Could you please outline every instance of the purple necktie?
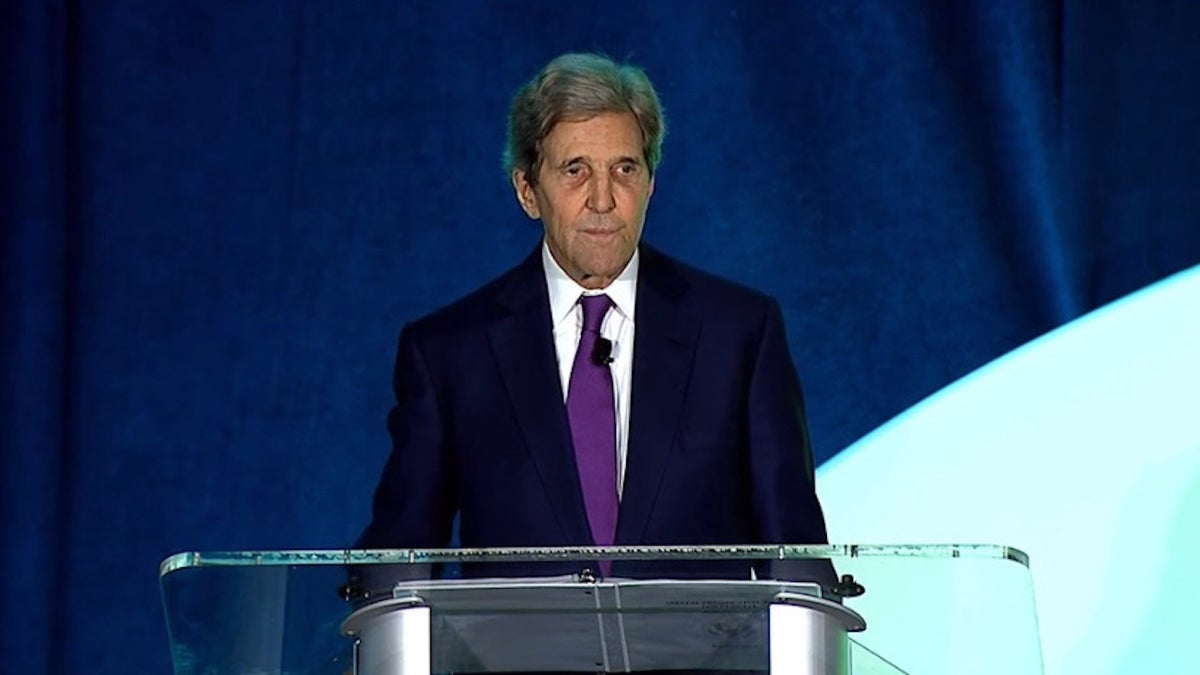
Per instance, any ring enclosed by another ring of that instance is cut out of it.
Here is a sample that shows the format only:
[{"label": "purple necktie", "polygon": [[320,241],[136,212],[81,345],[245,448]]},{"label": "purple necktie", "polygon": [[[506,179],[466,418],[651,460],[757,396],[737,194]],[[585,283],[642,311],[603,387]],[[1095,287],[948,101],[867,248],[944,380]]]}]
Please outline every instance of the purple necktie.
[{"label": "purple necktie", "polygon": [[[612,304],[608,295],[581,296],[579,301],[583,309],[583,328],[570,377],[567,396],[567,410],[577,466],[588,518],[595,546],[613,545],[618,509],[616,474],[616,425],[612,378],[606,350],[595,351],[603,318]],[[609,565],[601,562],[602,571],[606,573]]]}]

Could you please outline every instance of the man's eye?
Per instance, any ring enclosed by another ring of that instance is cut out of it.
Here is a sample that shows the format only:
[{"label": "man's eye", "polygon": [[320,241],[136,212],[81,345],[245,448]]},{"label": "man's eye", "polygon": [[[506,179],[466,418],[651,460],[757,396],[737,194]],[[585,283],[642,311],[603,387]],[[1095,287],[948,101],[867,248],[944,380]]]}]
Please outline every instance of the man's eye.
[{"label": "man's eye", "polygon": [[583,172],[583,167],[578,165],[574,165],[566,167],[564,171],[565,175],[573,177],[581,175]]},{"label": "man's eye", "polygon": [[635,164],[622,164],[617,167],[617,171],[620,175],[627,176],[634,176],[638,174],[640,168]]}]

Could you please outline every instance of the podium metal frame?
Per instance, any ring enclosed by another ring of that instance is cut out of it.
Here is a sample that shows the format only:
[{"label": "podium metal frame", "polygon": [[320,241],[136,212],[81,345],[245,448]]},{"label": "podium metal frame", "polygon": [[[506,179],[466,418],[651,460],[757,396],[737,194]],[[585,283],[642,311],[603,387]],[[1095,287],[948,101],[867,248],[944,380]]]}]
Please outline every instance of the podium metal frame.
[{"label": "podium metal frame", "polygon": [[[931,545],[848,545],[688,546],[573,548],[188,552],[172,555],[160,564],[160,578],[175,675],[206,675],[214,672],[265,675],[389,675],[436,672],[458,646],[467,645],[467,666],[441,670],[488,672],[691,670],[765,670],[790,673],[877,675],[917,672],[927,675],[1042,673],[1041,655],[1027,555],[1016,549],[999,545],[939,544]],[[513,622],[508,615],[528,617],[548,638],[541,662],[524,663],[511,654],[489,654],[531,624]],[[861,598],[853,597],[857,584],[844,579],[833,587],[753,578],[751,569],[784,575],[814,567],[852,573],[868,590]],[[602,559],[638,578],[595,578],[585,572]],[[745,579],[692,579],[700,569],[738,570],[745,563]],[[563,595],[565,588],[586,589],[592,596]],[[578,647],[579,660],[554,660]],[[560,641],[559,625],[564,635],[586,637],[580,642]],[[499,594],[485,597],[480,590],[490,585]],[[689,644],[700,644],[699,656],[688,654]],[[739,614],[738,601],[754,606]]]}]

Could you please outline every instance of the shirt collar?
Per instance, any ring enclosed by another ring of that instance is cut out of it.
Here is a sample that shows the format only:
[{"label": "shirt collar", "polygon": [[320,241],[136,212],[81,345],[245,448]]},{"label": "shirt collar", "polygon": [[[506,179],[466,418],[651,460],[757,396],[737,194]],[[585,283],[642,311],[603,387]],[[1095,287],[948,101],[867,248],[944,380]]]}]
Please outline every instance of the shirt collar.
[{"label": "shirt collar", "polygon": [[636,248],[630,261],[619,275],[606,288],[594,290],[586,289],[570,278],[553,257],[543,240],[542,253],[542,261],[548,287],[552,324],[556,326],[573,315],[580,295],[607,294],[614,304],[614,310],[624,316],[626,320],[633,321],[636,298],[636,290],[640,253]]}]

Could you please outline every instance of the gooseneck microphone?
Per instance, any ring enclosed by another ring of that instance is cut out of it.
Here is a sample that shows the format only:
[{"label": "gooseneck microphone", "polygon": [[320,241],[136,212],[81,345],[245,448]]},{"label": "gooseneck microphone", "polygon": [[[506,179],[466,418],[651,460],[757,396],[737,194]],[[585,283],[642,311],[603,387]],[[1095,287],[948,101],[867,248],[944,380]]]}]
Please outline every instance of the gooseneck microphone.
[{"label": "gooseneck microphone", "polygon": [[610,365],[614,360],[612,357],[613,343],[608,339],[602,337],[598,337],[595,343],[590,356],[591,362],[595,365]]}]

